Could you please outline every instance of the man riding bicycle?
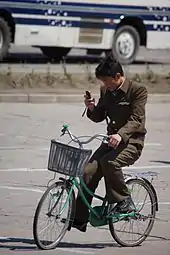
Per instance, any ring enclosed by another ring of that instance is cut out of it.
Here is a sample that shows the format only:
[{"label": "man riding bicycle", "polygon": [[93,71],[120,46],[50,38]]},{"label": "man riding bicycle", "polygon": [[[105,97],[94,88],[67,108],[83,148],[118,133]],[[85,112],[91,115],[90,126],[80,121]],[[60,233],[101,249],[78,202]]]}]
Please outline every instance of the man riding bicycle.
[{"label": "man riding bicycle", "polygon": [[[101,94],[98,103],[95,105],[94,99],[89,99],[85,98],[85,104],[87,107],[87,117],[94,122],[101,122],[107,119],[107,133],[109,136],[109,140],[108,144],[102,143],[92,156],[89,163],[95,162],[97,166],[95,171],[86,181],[88,187],[94,192],[96,189],[102,177],[104,177],[106,188],[106,193],[109,204],[117,204],[111,209],[115,212],[126,213],[134,209],[133,203],[127,187],[124,181],[122,170],[122,167],[128,166],[134,164],[139,158],[143,149],[146,132],[145,123],[145,107],[147,100],[147,89],[142,85],[127,79],[124,74],[122,67],[114,58],[112,54],[108,54],[97,67],[95,72],[96,76],[103,84],[101,88]],[[75,218],[72,226],[85,233],[88,221],[89,213],[87,206],[84,203],[78,194],[76,202],[76,209]],[[90,205],[93,199],[83,190]]]}]

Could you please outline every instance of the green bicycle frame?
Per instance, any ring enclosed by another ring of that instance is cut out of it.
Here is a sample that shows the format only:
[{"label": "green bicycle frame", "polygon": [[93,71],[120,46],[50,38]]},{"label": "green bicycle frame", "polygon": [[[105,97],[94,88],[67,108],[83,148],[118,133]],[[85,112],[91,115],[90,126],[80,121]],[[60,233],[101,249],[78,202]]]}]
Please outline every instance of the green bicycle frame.
[{"label": "green bicycle frame", "polygon": [[[104,215],[106,203],[107,203],[106,196],[104,197],[100,197],[102,196],[97,195],[88,188],[85,182],[82,177],[78,178],[80,179],[80,185],[78,182],[75,177],[72,181],[73,183],[73,184],[78,190],[79,193],[82,198],[83,201],[88,208],[96,217],[100,219],[102,215],[103,216]],[[87,192],[90,196],[97,198],[97,199],[102,201],[102,206],[101,204],[102,210],[102,214],[97,213],[95,209],[93,208],[92,207],[87,200],[83,191],[82,190],[81,185],[84,189],[86,193]]]},{"label": "green bicycle frame", "polygon": [[[68,181],[72,184],[70,189],[66,200],[60,212],[61,215],[68,203],[74,189],[74,187],[76,187],[84,203],[88,208],[93,215],[100,221],[102,218],[106,220],[110,219],[110,218],[114,219],[114,222],[118,222],[119,221],[125,217],[130,216],[128,217],[133,217],[135,216],[135,212],[123,214],[115,213],[117,214],[111,213],[107,214],[106,211],[107,206],[106,208],[107,201],[106,196],[104,197],[97,195],[88,188],[85,182],[82,177],[79,177],[80,183],[79,183],[75,177],[69,177]],[[85,191],[88,194],[93,197],[97,198],[97,199],[102,201],[102,206],[101,204],[99,212],[89,204],[83,191],[81,187],[83,187]]]},{"label": "green bicycle frame", "polygon": [[[82,198],[83,201],[88,208],[96,217],[100,219],[102,215],[103,216],[104,215],[106,203],[107,203],[106,196],[104,197],[100,197],[102,196],[97,195],[90,190],[87,186],[82,177],[78,178],[80,179],[80,184],[75,177],[69,177],[68,181],[72,183],[71,187],[68,194],[67,198],[60,212],[61,215],[67,205],[74,189],[74,187],[76,187],[79,193]],[[82,190],[81,185],[89,195],[98,199],[102,201],[103,201],[102,205],[102,214],[97,213],[95,209],[92,208],[92,207],[87,200],[83,191]],[[54,206],[55,208],[55,205]]]},{"label": "green bicycle frame", "polygon": [[[80,185],[78,182],[74,177],[73,181],[73,185],[78,189],[79,193],[82,198],[83,201],[92,213],[99,219],[100,219],[105,215],[106,219],[111,217],[111,218],[115,217],[120,220],[120,219],[125,217],[127,216],[131,216],[131,217],[135,216],[135,212],[123,214],[112,214],[106,215],[105,214],[106,207],[107,201],[106,196],[104,197],[102,197],[96,194],[89,189],[86,184],[82,177],[80,177]],[[103,201],[101,207],[102,209],[99,214],[88,202],[81,188],[81,185],[87,193],[93,197],[97,198],[99,200]]]}]

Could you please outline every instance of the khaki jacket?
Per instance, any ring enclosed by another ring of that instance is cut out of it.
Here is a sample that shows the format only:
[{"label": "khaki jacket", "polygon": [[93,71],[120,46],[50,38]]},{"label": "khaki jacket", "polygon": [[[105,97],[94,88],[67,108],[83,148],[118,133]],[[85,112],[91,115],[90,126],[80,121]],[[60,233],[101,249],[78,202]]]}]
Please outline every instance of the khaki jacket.
[{"label": "khaki jacket", "polygon": [[146,132],[145,123],[146,118],[145,115],[145,107],[147,100],[147,92],[146,87],[142,85],[135,82],[129,81],[131,80],[126,79],[122,87],[115,92],[106,91],[104,87],[101,87],[101,94],[98,102],[93,111],[94,112],[87,111],[87,117],[95,122],[100,122],[104,121],[107,116],[108,120],[107,131],[108,135],[115,134],[119,134],[124,142],[139,143],[143,145],[144,140]]}]

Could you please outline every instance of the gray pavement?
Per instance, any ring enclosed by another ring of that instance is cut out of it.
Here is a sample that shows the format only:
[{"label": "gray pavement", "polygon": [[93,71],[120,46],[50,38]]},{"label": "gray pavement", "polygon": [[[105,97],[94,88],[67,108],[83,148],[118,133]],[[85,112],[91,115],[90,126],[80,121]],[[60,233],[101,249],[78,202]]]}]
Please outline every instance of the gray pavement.
[{"label": "gray pavement", "polygon": [[[73,133],[77,135],[92,135],[95,133],[105,133],[105,122],[96,124],[81,116],[84,109],[84,105],[80,103],[75,104],[71,103],[41,104],[7,104],[1,103],[0,108],[0,202],[0,254],[57,254],[61,255],[74,254],[95,254],[108,255],[112,253],[117,255],[132,254],[142,254],[144,253],[152,255],[168,255],[170,251],[170,201],[169,196],[170,190],[169,186],[170,182],[169,136],[170,130],[170,114],[168,110],[170,107],[170,103],[147,103],[147,125],[148,133],[146,141],[146,145],[141,158],[136,163],[133,167],[125,168],[124,171],[132,171],[141,172],[153,171],[159,174],[157,179],[154,180],[154,185],[157,191],[159,202],[159,210],[157,216],[162,221],[156,221],[150,236],[140,247],[132,248],[120,248],[113,240],[107,228],[96,229],[89,226],[87,233],[81,233],[74,229],[64,237],[59,248],[48,252],[38,251],[34,243],[32,233],[32,222],[35,209],[48,181],[53,177],[52,173],[46,170],[50,143],[50,138],[57,138],[61,141],[68,142],[68,137],[59,138],[61,128],[64,123],[69,124]],[[100,194],[104,194],[104,184],[102,180],[97,191]],[[88,145],[94,150],[100,143],[96,141]]]}]

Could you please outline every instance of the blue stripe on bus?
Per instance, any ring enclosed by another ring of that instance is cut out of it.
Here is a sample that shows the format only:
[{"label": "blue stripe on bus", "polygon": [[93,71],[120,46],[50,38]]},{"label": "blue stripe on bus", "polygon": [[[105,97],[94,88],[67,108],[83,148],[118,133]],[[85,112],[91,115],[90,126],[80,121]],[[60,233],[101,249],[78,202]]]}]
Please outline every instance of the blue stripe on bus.
[{"label": "blue stripe on bus", "polygon": [[21,14],[36,15],[45,15],[45,11],[41,9],[33,9],[23,8],[14,7],[10,8],[10,9],[13,14]]},{"label": "blue stripe on bus", "polygon": [[55,1],[51,1],[35,0],[10,0],[12,1],[7,0],[3,0],[0,2],[7,2],[5,3],[11,2],[15,4],[18,3],[18,4],[22,4],[27,3],[25,4],[40,5],[48,5],[50,9],[51,8],[54,6],[63,6],[78,7],[101,8],[120,9],[120,12],[122,8],[123,9],[141,11],[149,11],[150,8],[152,8],[155,10],[164,12],[163,11],[163,9],[167,11],[170,11],[170,7],[166,6],[168,7],[162,6],[163,7],[157,6],[153,6],[149,5],[145,6],[133,5],[126,5],[114,4],[110,4],[100,3],[102,4],[96,3],[82,3],[78,1],[76,2]]},{"label": "blue stripe on bus", "polygon": [[[159,27],[160,26],[161,26],[161,21],[163,21],[163,17],[161,17],[151,14],[150,16],[149,12],[143,13],[140,15],[122,13],[121,9],[134,10],[140,11],[141,10],[148,11],[150,7],[141,6],[119,5],[96,4],[88,3],[81,3],[63,2],[62,1],[61,6],[65,6],[71,7],[75,7],[75,11],[61,11],[54,8],[56,7],[60,8],[59,7],[56,0],[56,4],[54,6],[54,1],[50,1],[34,0],[17,0],[13,1],[14,5],[11,7],[13,8],[8,8],[9,11],[13,13],[20,14],[35,15],[35,19],[31,19],[38,21],[35,23],[40,24],[44,23],[48,25],[49,25],[48,20],[49,19],[47,16],[47,23],[44,19],[44,21],[39,20],[36,16],[37,15],[41,15],[45,16],[46,15],[51,16],[49,20],[55,20],[56,13],[60,13],[60,16],[63,17],[65,13],[68,18],[71,17],[85,17],[90,19],[97,18],[101,18],[116,19],[120,19],[121,14],[125,17],[137,17],[143,19],[141,20],[149,21],[153,21],[153,25],[145,26],[148,28],[147,29],[156,31],[157,29],[158,28],[153,28],[154,22],[155,21],[160,21]],[[32,4],[32,8],[22,8],[14,7],[16,3],[27,3]],[[87,6],[89,8],[94,7],[92,8],[97,7],[102,8],[103,13],[95,12],[90,12],[86,11]],[[120,13],[107,13],[107,9],[104,8],[119,9]],[[42,8],[41,3],[42,3],[47,6],[47,3],[52,3],[46,7],[49,7],[46,9],[40,9]],[[80,11],[76,10],[76,7],[83,7],[85,11]],[[4,1],[0,1],[0,7],[2,2],[12,2],[7,0],[2,0]],[[111,28],[111,25],[105,23],[105,27]],[[170,24],[170,18],[167,16],[165,16],[167,22],[168,20]],[[24,18],[25,22],[29,20],[29,22],[32,22],[29,18],[27,19]],[[160,10],[162,8],[156,7],[153,8],[156,9]],[[165,25],[163,25],[163,29],[162,26],[161,29],[162,31],[165,27]],[[170,10],[170,8],[164,8],[167,10],[165,11]],[[14,18],[17,23],[18,19]],[[33,7],[36,6],[36,9],[34,8]],[[49,11],[50,8],[50,13]],[[28,23],[23,23],[26,24]]]},{"label": "blue stripe on bus", "polygon": [[[100,12],[93,12],[89,13],[88,11],[76,11],[78,10],[72,11],[66,11],[56,10],[51,8],[47,9],[40,9],[24,8],[12,7],[11,9],[10,7],[10,12],[19,14],[42,15],[46,15],[50,16],[55,17],[57,13],[60,13],[60,17],[61,15],[62,17],[65,12],[68,15],[66,16],[77,17],[81,17],[100,18],[105,18],[116,19],[120,19],[120,16],[129,17],[137,17],[143,19],[141,20],[158,21],[162,21],[162,17],[161,17],[154,15],[149,15],[148,13],[144,14],[136,14],[118,13],[106,13],[103,8],[103,12],[99,13]],[[169,17],[165,16],[168,22],[169,21],[170,21]]]},{"label": "blue stripe on bus", "polygon": [[91,13],[79,11],[65,11],[61,12],[52,10],[52,13],[48,13],[48,10],[44,11],[46,10],[34,9],[20,8],[12,7],[14,8],[10,8],[12,13],[20,14],[37,15],[45,15],[45,14],[52,17],[53,18],[55,18],[56,14],[60,12],[60,16],[63,16],[64,13],[67,13],[67,16],[70,17],[78,17],[97,18],[105,18],[107,17],[109,19],[120,19],[120,16],[122,15],[125,17],[137,17],[142,19],[143,20],[150,20],[157,21],[157,18],[153,15],[135,15],[120,14],[116,14],[100,13]]},{"label": "blue stripe on bus", "polygon": [[[52,10],[52,13],[48,13],[48,10],[44,11],[44,10],[37,9],[33,9],[19,8],[13,7],[12,9],[11,7],[11,12],[17,14],[37,15],[41,15],[46,16],[46,15],[51,16],[51,19],[54,19],[57,14],[60,13],[60,16],[63,17],[65,12],[67,15],[65,16],[70,17],[79,17],[83,18],[84,17],[93,19],[94,18],[99,18],[103,19],[107,17],[109,19],[120,19],[121,14],[113,14],[99,13],[94,13],[78,12],[73,11],[61,12]],[[140,15],[136,16],[134,15],[130,15],[122,14],[125,17],[134,17],[139,18],[142,20],[149,21],[153,21],[153,25],[154,23],[154,21],[160,21],[162,20],[158,20],[155,16],[145,15],[146,16]],[[170,22],[169,23],[170,25]]]},{"label": "blue stripe on bus", "polygon": [[[50,21],[49,23],[48,19],[35,19],[25,18],[21,18],[17,17],[19,18],[15,18],[15,20],[17,24],[28,25],[37,25],[46,26],[50,26]],[[52,20],[51,21],[52,23]]]},{"label": "blue stripe on bus", "polygon": [[62,24],[63,20],[55,20],[49,19],[51,20],[45,19],[38,19],[20,18],[15,18],[17,24],[28,25],[35,25],[48,26],[55,27],[59,26],[66,27],[66,23],[68,25],[70,24],[71,27],[79,27],[90,28],[95,27],[113,29],[115,28],[116,24],[110,24],[112,25],[105,23],[95,23],[87,22],[75,21],[71,21],[65,20],[65,25]]},{"label": "blue stripe on bus", "polygon": [[[113,14],[103,13],[105,12],[101,13],[89,13],[91,14],[84,12],[68,11],[66,12],[68,17],[78,17],[95,18],[99,18],[116,19],[120,19],[121,16],[126,17],[132,17],[139,18],[143,20],[153,21],[154,24],[154,21],[158,21],[158,20],[154,15],[150,16],[152,15],[137,15],[121,14],[123,13],[117,14]],[[62,16],[62,13],[61,14]]]},{"label": "blue stripe on bus", "polygon": [[108,4],[102,3],[100,4],[96,2],[97,3],[82,3],[78,1],[76,2],[57,1],[53,1],[47,0],[49,1],[39,0],[10,0],[12,1],[6,0],[2,0],[2,2],[8,2],[19,3],[40,4],[48,4],[52,6],[57,5],[59,4],[57,3],[61,3],[58,5],[67,6],[65,5],[69,6],[90,7],[94,7],[105,8],[103,7],[110,8],[116,8],[125,9],[123,8],[130,9],[143,10],[147,10],[149,9],[147,8],[151,6],[144,6],[135,5],[137,6],[131,5],[126,5],[112,4]]},{"label": "blue stripe on bus", "polygon": [[149,9],[145,6],[140,6],[126,5],[110,4],[106,4],[102,3],[104,4],[94,3],[81,3],[77,1],[78,2],[63,2],[65,1],[61,2],[61,5],[65,6],[65,5],[69,6],[73,6],[88,7],[92,7],[96,8],[94,7],[105,8],[116,8],[123,9],[127,8],[125,9],[142,10],[147,10]]},{"label": "blue stripe on bus", "polygon": [[[55,21],[56,20],[38,19],[20,18],[16,18],[16,22],[19,24],[26,25],[38,25],[42,26],[59,27],[57,26],[66,27],[75,27],[86,28],[90,28],[93,26],[100,28],[107,29],[112,29],[112,30],[116,28],[116,24],[112,24],[104,23],[100,24],[96,23],[94,24],[90,22],[72,21],[65,20],[65,21],[64,25],[61,20]],[[153,25],[146,25],[148,31],[156,31]],[[160,32],[166,31],[165,29],[166,25],[161,26],[158,26]]]}]

